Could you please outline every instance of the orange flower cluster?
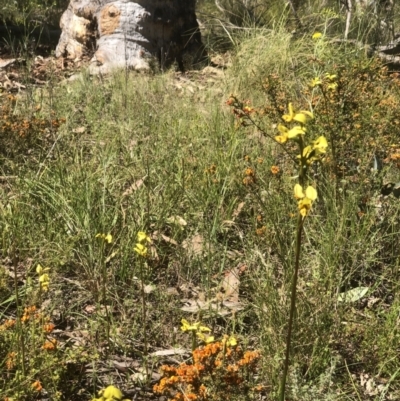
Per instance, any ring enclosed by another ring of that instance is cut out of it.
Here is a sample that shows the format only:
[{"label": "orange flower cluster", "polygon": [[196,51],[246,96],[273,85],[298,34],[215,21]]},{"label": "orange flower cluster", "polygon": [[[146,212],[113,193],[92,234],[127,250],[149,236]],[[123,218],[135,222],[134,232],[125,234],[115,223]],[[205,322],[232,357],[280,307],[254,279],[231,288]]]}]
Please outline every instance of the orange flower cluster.
[{"label": "orange flower cluster", "polygon": [[243,352],[240,346],[228,347],[223,341],[209,344],[198,348],[193,351],[193,364],[182,363],[177,367],[165,365],[161,368],[164,377],[153,388],[154,392],[161,394],[166,394],[173,397],[170,401],[180,401],[189,400],[208,401],[224,399],[229,399],[229,395],[236,395],[239,393],[247,394],[251,387],[249,382],[250,376],[255,370],[261,354],[257,351],[249,351]]},{"label": "orange flower cluster", "polygon": [[36,392],[40,392],[43,388],[39,380],[36,380],[31,386],[33,390],[38,391]]},{"label": "orange flower cluster", "polygon": [[46,341],[42,347],[42,349],[49,351],[52,351],[56,349],[57,347],[57,340],[55,339],[49,339],[51,340],[46,340]]},{"label": "orange flower cluster", "polygon": [[245,169],[244,173],[245,177],[243,179],[243,184],[247,186],[255,183],[256,179],[255,169],[249,167]]},{"label": "orange flower cluster", "polygon": [[7,370],[11,370],[15,367],[16,363],[16,356],[17,356],[16,352],[9,352],[7,355],[6,364]]},{"label": "orange flower cluster", "polygon": [[16,320],[14,319],[8,319],[1,325],[0,326],[0,331],[6,330],[15,326],[16,322]]},{"label": "orange flower cluster", "polygon": [[25,307],[23,316],[21,317],[21,321],[24,323],[30,320],[31,317],[38,318],[39,316],[36,306],[31,306],[29,307]]},{"label": "orange flower cluster", "polygon": [[[44,119],[36,114],[41,108],[36,106],[36,111],[28,115],[16,112],[17,97],[11,95],[6,98],[3,98],[0,107],[0,146],[13,146],[13,153],[18,154],[21,150],[25,150],[31,146],[36,142],[41,142],[47,137],[49,133],[57,131],[61,124],[66,120],[62,118],[55,118],[53,111],[50,119]],[[10,154],[10,149],[7,149],[7,154]]]}]

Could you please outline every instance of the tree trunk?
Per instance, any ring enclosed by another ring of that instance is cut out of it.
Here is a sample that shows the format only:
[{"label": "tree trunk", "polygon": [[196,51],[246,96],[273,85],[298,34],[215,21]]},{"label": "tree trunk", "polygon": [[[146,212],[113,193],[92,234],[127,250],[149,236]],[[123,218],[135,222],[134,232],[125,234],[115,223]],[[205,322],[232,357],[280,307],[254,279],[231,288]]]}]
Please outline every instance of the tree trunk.
[{"label": "tree trunk", "polygon": [[195,12],[195,0],[70,0],[69,6],[62,16],[60,24],[62,32],[56,51],[56,57],[79,58],[86,54],[94,54],[91,60],[90,73],[107,73],[116,68],[148,69],[152,59],[156,58],[162,67],[167,66],[176,61],[182,70],[184,54],[189,54],[194,63],[198,61],[205,56]]}]

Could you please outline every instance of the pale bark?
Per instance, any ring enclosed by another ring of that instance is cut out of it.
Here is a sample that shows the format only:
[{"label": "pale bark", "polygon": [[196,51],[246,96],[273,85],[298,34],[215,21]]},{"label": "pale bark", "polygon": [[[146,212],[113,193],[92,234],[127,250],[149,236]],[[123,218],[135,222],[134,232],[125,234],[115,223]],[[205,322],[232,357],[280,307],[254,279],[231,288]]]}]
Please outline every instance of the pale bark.
[{"label": "pale bark", "polygon": [[176,61],[183,69],[183,56],[187,52],[195,63],[204,56],[204,49],[201,43],[201,38],[195,13],[195,0],[71,0],[69,5],[62,17],[60,22],[62,33],[56,51],[56,57],[62,56],[75,59],[94,52],[89,70],[93,73],[107,73],[111,70],[117,68],[148,69],[152,59],[156,58],[162,66],[167,66]]}]

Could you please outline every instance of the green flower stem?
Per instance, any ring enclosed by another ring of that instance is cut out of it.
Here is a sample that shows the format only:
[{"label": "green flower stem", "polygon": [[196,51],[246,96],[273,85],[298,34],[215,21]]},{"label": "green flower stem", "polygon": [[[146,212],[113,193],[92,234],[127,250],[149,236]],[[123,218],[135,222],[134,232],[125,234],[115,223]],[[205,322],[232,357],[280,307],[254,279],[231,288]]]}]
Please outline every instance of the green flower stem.
[{"label": "green flower stem", "polygon": [[196,333],[193,329],[191,332],[192,332],[192,351],[193,351],[197,348],[197,344]]},{"label": "green flower stem", "polygon": [[299,265],[301,250],[301,245],[303,229],[304,221],[305,219],[299,214],[297,227],[296,244],[296,253],[295,260],[294,273],[292,281],[291,292],[291,299],[289,319],[288,326],[288,330],[286,344],[286,348],[284,365],[283,374],[281,381],[280,390],[279,401],[285,401],[285,393],[286,381],[288,372],[290,355],[291,340],[296,302],[297,286],[298,275],[299,269]]},{"label": "green flower stem", "polygon": [[101,239],[100,252],[101,273],[102,277],[102,287],[101,289],[102,293],[101,297],[103,302],[105,306],[106,322],[106,335],[108,347],[108,351],[110,348],[110,324],[111,326],[109,310],[107,302],[107,270],[105,260],[105,241]]},{"label": "green flower stem", "polygon": [[19,342],[19,346],[21,353],[21,358],[22,374],[25,378],[26,376],[25,353],[25,342],[24,333],[21,321],[22,313],[22,308],[20,304],[18,289],[17,266],[18,265],[17,261],[15,241],[12,246],[13,251],[12,260],[13,258],[14,276],[14,285],[15,297],[17,309],[17,329]]},{"label": "green flower stem", "polygon": [[143,327],[144,349],[144,357],[146,377],[147,379],[149,378],[148,365],[148,343],[146,323],[147,319],[146,298],[144,280],[144,263],[143,258],[140,258],[140,263],[139,261],[140,267],[141,288],[142,308],[142,323]]}]

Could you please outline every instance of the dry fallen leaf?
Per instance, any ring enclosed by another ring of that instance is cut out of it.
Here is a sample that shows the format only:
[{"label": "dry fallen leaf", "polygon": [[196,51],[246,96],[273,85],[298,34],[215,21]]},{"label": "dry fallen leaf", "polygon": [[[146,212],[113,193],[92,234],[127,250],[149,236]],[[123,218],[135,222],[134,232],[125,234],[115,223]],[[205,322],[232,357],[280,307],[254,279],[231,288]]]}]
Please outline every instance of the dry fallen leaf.
[{"label": "dry fallen leaf", "polygon": [[204,244],[204,240],[202,236],[198,234],[197,234],[192,237],[183,241],[182,243],[182,247],[186,250],[190,256],[197,256],[201,254],[203,250]]},{"label": "dry fallen leaf", "polygon": [[178,216],[171,216],[165,220],[171,224],[175,224],[183,228],[185,226],[187,226],[187,222],[182,217],[177,215]]},{"label": "dry fallen leaf", "polygon": [[73,132],[74,133],[81,134],[85,132],[86,131],[86,127],[82,126],[77,128],[76,128],[72,130]]},{"label": "dry fallen leaf", "polygon": [[219,300],[228,300],[232,302],[239,302],[239,287],[240,283],[239,274],[239,268],[234,268],[234,269],[227,271],[224,278],[221,283],[220,288],[219,286],[219,291],[215,297]]},{"label": "dry fallen leaf", "polygon": [[173,349],[162,350],[156,351],[150,354],[152,356],[162,356],[181,355],[190,354],[190,351],[186,349],[180,348],[171,348]]},{"label": "dry fallen leaf", "polygon": [[234,221],[239,215],[245,204],[244,200],[242,203],[241,201],[233,212],[232,217]]},{"label": "dry fallen leaf", "polygon": [[144,181],[145,180],[147,176],[144,176],[144,177],[136,181],[131,185],[129,186],[127,190],[126,189],[122,195],[122,196],[126,196],[131,194],[133,192],[137,190],[143,185]]},{"label": "dry fallen leaf", "polygon": [[148,284],[150,285],[145,285],[143,289],[144,293],[149,294],[155,290],[156,288],[156,286],[152,285]]}]

